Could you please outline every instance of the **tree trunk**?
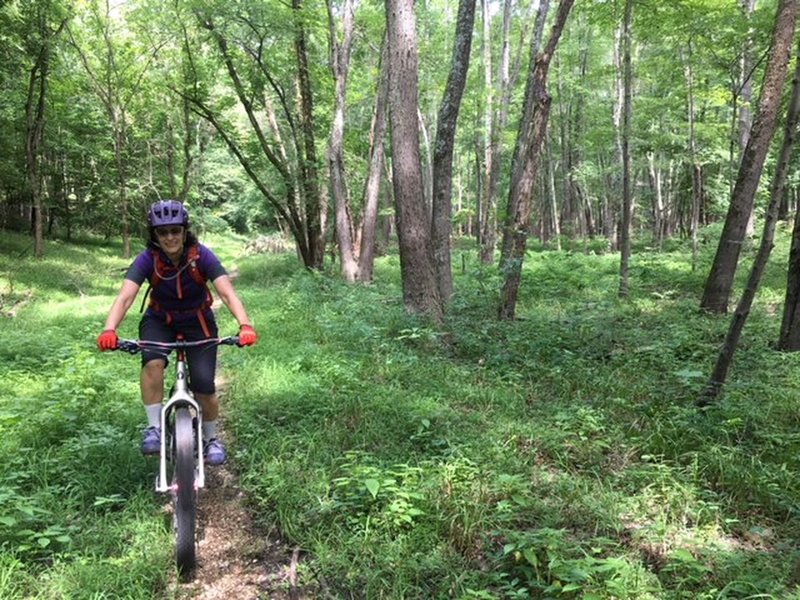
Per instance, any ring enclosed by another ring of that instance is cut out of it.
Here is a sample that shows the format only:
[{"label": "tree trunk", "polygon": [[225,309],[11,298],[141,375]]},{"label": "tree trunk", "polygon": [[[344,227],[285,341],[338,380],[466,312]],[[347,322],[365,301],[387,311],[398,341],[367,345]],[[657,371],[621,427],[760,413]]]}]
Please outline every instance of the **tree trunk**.
[{"label": "tree trunk", "polygon": [[389,50],[390,108],[393,178],[404,302],[407,312],[429,316],[437,325],[443,321],[443,310],[435,275],[435,268],[431,243],[429,222],[426,212],[420,151],[418,112],[417,47],[416,26],[412,0],[386,0],[387,33]]},{"label": "tree trunk", "polygon": [[[794,223],[787,278],[787,284],[783,315],[778,344],[778,349],[793,351],[800,350],[800,291],[800,203],[796,208],[797,212]],[[800,66],[800,60],[797,60],[792,100],[789,107],[796,110],[795,105],[797,91]],[[792,113],[787,118],[786,135],[796,135],[796,129],[789,129],[797,124],[797,114],[794,115],[794,122],[790,121]],[[781,167],[783,163],[779,162],[777,166]],[[797,53],[800,55],[800,46]],[[788,142],[784,141],[784,146]]]},{"label": "tree trunk", "polygon": [[[783,140],[770,191],[770,199],[765,218],[764,231],[758,253],[752,267],[744,293],[735,311],[725,340],[721,349],[714,369],[703,396],[699,401],[699,405],[706,405],[719,396],[726,379],[727,373],[737,346],[740,335],[748,316],[763,273],[768,261],[773,245],[779,205],[783,196],[791,157],[797,133],[798,118],[800,114],[800,59],[796,64],[791,97],[788,108]],[[781,332],[779,347],[783,347],[784,327],[793,321],[793,313],[796,306],[789,307],[787,301]]]},{"label": "tree trunk", "polygon": [[42,258],[44,254],[43,229],[43,210],[41,176],[41,148],[43,140],[45,100],[47,88],[47,75],[49,60],[49,49],[44,45],[30,73],[26,106],[26,178],[33,208],[33,222],[34,258]]},{"label": "tree trunk", "polygon": [[361,282],[372,281],[373,273],[376,239],[375,235],[380,197],[380,188],[381,176],[384,164],[384,145],[389,87],[387,48],[385,44],[381,54],[381,62],[380,75],[370,135],[370,153],[369,170],[364,191],[361,243],[359,255],[358,277]]},{"label": "tree trunk", "polygon": [[460,0],[451,66],[444,94],[439,111],[433,162],[432,223],[431,233],[435,265],[440,297],[443,303],[447,303],[451,298],[453,291],[450,242],[452,215],[452,167],[456,126],[469,66],[476,0]]},{"label": "tree trunk", "polygon": [[685,68],[685,76],[687,85],[688,135],[689,152],[692,186],[691,204],[689,218],[689,227],[691,243],[692,263],[692,271],[696,269],[698,258],[698,239],[699,221],[702,187],[702,177],[701,166],[697,160],[695,126],[694,83],[693,56],[693,44],[691,38],[687,43],[687,56]]},{"label": "tree trunk", "polygon": [[[753,72],[753,28],[748,26],[748,31],[742,43],[741,62],[741,87],[738,99],[740,106],[738,117],[739,123],[738,128],[739,156],[742,156],[746,148],[752,124],[752,113],[751,106],[753,94],[752,84]],[[755,0],[739,0],[745,20],[750,25],[755,7]],[[751,236],[755,230],[754,211],[751,209],[746,229],[746,235]]]},{"label": "tree trunk", "polygon": [[341,271],[346,281],[354,282],[358,275],[358,265],[354,252],[352,220],[349,207],[343,151],[347,82],[353,35],[353,0],[345,0],[343,7],[343,30],[341,43],[339,42],[332,6],[328,0],[331,53],[331,69],[335,85],[335,104],[328,151],[329,170],[331,181],[331,188],[335,209],[335,220]]},{"label": "tree trunk", "polygon": [[43,227],[43,218],[44,210],[41,166],[44,138],[45,114],[52,41],[66,26],[67,21],[63,20],[55,31],[51,31],[48,25],[48,15],[44,7],[40,7],[35,15],[39,46],[37,47],[33,65],[30,70],[26,102],[26,127],[25,138],[26,180],[34,210],[33,228],[34,258],[42,258],[44,254]]},{"label": "tree trunk", "polygon": [[541,146],[545,135],[551,100],[546,88],[549,65],[574,0],[561,0],[550,37],[544,51],[535,57],[531,56],[531,65],[526,86],[523,117],[520,123],[510,188],[507,215],[510,220],[505,228],[503,247],[510,249],[502,265],[504,277],[498,313],[501,319],[514,319],[528,232],[532,191],[537,175]]},{"label": "tree trunk", "polygon": [[322,197],[320,190],[314,126],[312,89],[306,47],[306,36],[302,10],[303,0],[292,0],[292,7],[295,12],[295,56],[298,68],[300,126],[302,133],[304,155],[300,161],[301,184],[304,196],[310,260],[311,266],[315,269],[321,269],[323,265],[325,245],[325,226],[327,214],[327,204]]},{"label": "tree trunk", "polygon": [[774,131],[788,64],[798,7],[797,0],[780,0],[777,12],[758,110],[742,160],[730,204],[713,264],[705,286],[701,308],[714,313],[727,313],[737,263],[764,163]]},{"label": "tree trunk", "polygon": [[[488,264],[492,263],[496,239],[495,233],[496,225],[494,217],[496,210],[491,190],[492,174],[495,167],[493,145],[496,141],[493,126],[493,108],[494,90],[492,74],[491,21],[489,6],[489,0],[481,0],[483,32],[482,39],[482,51],[484,74],[484,89],[485,103],[483,108],[484,116],[483,180],[480,187],[483,210],[481,211],[480,228],[480,258],[481,264]],[[504,11],[504,25],[506,20],[505,16],[511,1],[506,0]]]},{"label": "tree trunk", "polygon": [[[512,181],[507,202],[499,264],[501,268],[510,261],[514,246],[515,224],[519,219],[516,213],[519,205],[519,198],[514,191],[514,176],[522,173],[525,153],[529,148],[530,142],[529,135],[537,100],[533,95],[533,90],[539,53],[544,25],[549,9],[549,0],[543,0],[538,6],[535,29],[531,38],[528,70],[522,117],[520,123],[512,161]],[[546,74],[552,56],[545,53],[544,58],[547,63],[543,65],[546,86]],[[544,88],[541,92],[546,98],[549,106],[549,96]],[[551,41],[556,34],[555,25],[551,34]],[[560,29],[556,35],[560,36]]]},{"label": "tree trunk", "polygon": [[622,135],[621,139],[622,163],[622,224],[620,234],[620,269],[619,296],[627,299],[629,292],[629,266],[631,250],[631,225],[633,206],[631,179],[630,156],[630,143],[632,120],[632,81],[631,50],[632,43],[631,36],[633,0],[626,0],[625,6],[622,36],[623,88]]}]

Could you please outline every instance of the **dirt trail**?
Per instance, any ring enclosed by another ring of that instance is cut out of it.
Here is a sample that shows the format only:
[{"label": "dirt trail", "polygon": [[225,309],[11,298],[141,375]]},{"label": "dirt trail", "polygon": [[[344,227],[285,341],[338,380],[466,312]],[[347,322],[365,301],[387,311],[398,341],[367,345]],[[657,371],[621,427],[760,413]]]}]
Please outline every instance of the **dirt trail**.
[{"label": "dirt trail", "polygon": [[308,599],[316,597],[308,591],[297,588],[294,576],[296,569],[296,554],[275,532],[263,530],[257,526],[247,508],[246,495],[240,488],[238,476],[231,467],[225,465],[207,469],[206,488],[200,492],[198,518],[198,567],[192,582],[175,584],[175,597],[181,600],[195,599],[204,600]]},{"label": "dirt trail", "polygon": [[[277,531],[265,531],[257,525],[248,509],[246,494],[241,488],[238,475],[230,463],[217,467],[206,467],[206,486],[199,494],[198,511],[198,564],[193,581],[186,583],[175,582],[175,597],[179,600],[309,600],[317,597],[312,590],[299,588],[296,583],[298,552],[286,544]],[[220,438],[225,442],[224,423],[226,381],[219,374],[216,381],[218,393],[221,399],[223,416],[220,423]],[[222,305],[217,298],[212,308],[216,311]],[[239,273],[235,269],[229,274],[234,280]]]}]

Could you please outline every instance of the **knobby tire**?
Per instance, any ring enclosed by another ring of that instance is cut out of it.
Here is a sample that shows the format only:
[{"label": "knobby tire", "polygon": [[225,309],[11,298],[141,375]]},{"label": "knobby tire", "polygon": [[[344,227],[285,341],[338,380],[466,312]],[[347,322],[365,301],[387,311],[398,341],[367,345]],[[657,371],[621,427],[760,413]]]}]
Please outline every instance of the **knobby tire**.
[{"label": "knobby tire", "polygon": [[179,576],[183,579],[189,578],[196,565],[196,546],[195,542],[196,516],[195,461],[195,434],[193,428],[193,418],[188,408],[182,407],[175,411],[175,433],[174,437],[175,451],[174,478],[175,492],[174,499],[176,538],[176,560]]}]

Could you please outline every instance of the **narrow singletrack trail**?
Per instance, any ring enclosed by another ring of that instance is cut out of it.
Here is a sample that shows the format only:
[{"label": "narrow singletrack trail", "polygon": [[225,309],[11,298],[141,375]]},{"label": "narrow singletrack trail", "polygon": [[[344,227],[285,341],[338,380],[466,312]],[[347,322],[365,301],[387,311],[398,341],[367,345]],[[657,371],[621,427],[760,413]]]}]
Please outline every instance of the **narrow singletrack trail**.
[{"label": "narrow singletrack trail", "polygon": [[[289,546],[276,530],[265,530],[257,524],[248,506],[247,498],[234,467],[229,462],[219,467],[206,467],[206,486],[200,491],[198,505],[198,528],[197,567],[192,581],[186,583],[174,582],[174,597],[178,600],[310,600],[319,597],[312,589],[297,587],[298,550]],[[224,425],[226,380],[219,373],[216,380],[217,391],[221,401],[220,436],[227,445],[231,456],[233,448],[230,440],[226,440]],[[212,308],[216,311],[222,303],[217,298]],[[233,280],[239,275],[235,270],[230,275]]]},{"label": "narrow singletrack trail", "polygon": [[198,525],[198,565],[193,580],[187,583],[175,583],[175,597],[181,600],[255,600],[260,599],[295,600],[316,598],[314,594],[298,588],[295,580],[297,553],[283,541],[277,531],[265,531],[255,522],[247,506],[247,497],[240,487],[238,476],[230,466],[207,468],[206,486],[199,495]]}]

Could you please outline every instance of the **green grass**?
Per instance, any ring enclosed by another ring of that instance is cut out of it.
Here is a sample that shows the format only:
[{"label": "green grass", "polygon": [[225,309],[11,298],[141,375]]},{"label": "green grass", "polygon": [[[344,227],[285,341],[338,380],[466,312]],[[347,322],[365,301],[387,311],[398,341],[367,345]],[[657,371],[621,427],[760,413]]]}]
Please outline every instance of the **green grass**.
[{"label": "green grass", "polygon": [[[800,454],[800,354],[775,352],[785,277],[787,235],[782,232],[743,336],[721,402],[702,412],[694,407],[728,326],[728,318],[703,315],[696,308],[714,248],[707,244],[694,271],[685,245],[673,244],[661,254],[638,246],[631,261],[631,298],[618,300],[618,255],[602,253],[603,243],[558,252],[533,250],[526,259],[517,322],[501,324],[494,317],[499,282],[494,268],[481,268],[468,251],[456,271],[456,294],[446,323],[449,345],[426,322],[403,313],[397,256],[381,257],[371,286],[347,286],[334,275],[305,272],[293,256],[239,257],[236,242],[214,237],[207,243],[241,273],[236,284],[261,337],[257,346],[222,356],[231,383],[224,408],[230,450],[259,520],[275,526],[304,551],[300,580],[332,598],[539,598],[664,599],[798,598],[798,513]],[[166,598],[171,565],[169,533],[151,488],[152,466],[136,453],[140,419],[135,360],[95,353],[93,344],[125,265],[114,246],[50,244],[45,261],[28,259],[24,239],[5,233],[0,244],[0,293],[28,300],[14,317],[0,320],[0,359],[6,367],[0,379],[0,452],[13,458],[0,465],[0,598],[98,598],[124,588],[128,598]],[[136,314],[130,314],[122,329],[125,337],[135,336]],[[754,249],[750,246],[737,278],[743,281]],[[221,313],[221,332],[234,329],[233,319]]]}]

